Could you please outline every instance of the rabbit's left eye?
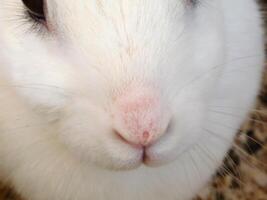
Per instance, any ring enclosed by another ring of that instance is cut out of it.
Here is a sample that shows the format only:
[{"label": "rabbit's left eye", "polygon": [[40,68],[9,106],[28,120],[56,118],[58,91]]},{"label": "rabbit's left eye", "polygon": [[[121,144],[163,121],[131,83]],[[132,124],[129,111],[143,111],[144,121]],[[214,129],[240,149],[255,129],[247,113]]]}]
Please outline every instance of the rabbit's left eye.
[{"label": "rabbit's left eye", "polygon": [[44,5],[44,1],[42,0],[22,0],[23,3],[26,8],[29,15],[34,19],[38,21],[45,21]]},{"label": "rabbit's left eye", "polygon": [[194,6],[196,6],[199,2],[199,0],[186,0],[187,5]]}]

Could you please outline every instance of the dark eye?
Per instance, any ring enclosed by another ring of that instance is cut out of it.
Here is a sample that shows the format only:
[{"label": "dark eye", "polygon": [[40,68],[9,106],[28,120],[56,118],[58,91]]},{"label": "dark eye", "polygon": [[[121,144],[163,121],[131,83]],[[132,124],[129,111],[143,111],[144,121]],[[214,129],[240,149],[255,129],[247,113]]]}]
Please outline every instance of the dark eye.
[{"label": "dark eye", "polygon": [[45,20],[44,5],[44,1],[42,0],[22,0],[22,1],[24,4],[26,8],[29,15],[34,19],[38,21],[42,21]]},{"label": "dark eye", "polygon": [[187,5],[192,6],[194,7],[198,5],[199,1],[200,0],[186,0]]},{"label": "dark eye", "polygon": [[196,6],[199,2],[199,0],[191,0],[191,4],[194,6]]}]

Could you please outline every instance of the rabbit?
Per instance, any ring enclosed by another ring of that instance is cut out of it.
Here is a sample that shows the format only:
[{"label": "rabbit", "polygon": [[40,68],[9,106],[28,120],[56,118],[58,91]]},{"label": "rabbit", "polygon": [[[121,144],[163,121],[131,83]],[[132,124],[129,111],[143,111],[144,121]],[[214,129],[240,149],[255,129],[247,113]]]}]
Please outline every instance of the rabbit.
[{"label": "rabbit", "polygon": [[221,164],[232,144],[233,139],[242,122],[253,106],[259,90],[264,63],[264,39],[261,15],[257,3],[253,0],[106,0],[75,1],[71,0],[2,0],[0,6],[0,111],[0,179],[12,186],[26,200],[188,200],[193,198],[209,181]]}]

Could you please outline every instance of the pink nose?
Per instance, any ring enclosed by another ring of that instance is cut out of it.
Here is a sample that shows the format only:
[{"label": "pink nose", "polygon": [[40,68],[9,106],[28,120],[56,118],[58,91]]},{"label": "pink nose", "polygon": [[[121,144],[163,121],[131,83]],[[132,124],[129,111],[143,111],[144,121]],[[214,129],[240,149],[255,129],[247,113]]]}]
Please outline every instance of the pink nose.
[{"label": "pink nose", "polygon": [[169,118],[167,110],[161,103],[159,95],[154,91],[150,89],[142,88],[132,88],[116,99],[116,103],[115,126],[116,133],[120,135],[125,141],[132,144],[146,146],[154,142],[160,138],[165,132],[169,122]]}]

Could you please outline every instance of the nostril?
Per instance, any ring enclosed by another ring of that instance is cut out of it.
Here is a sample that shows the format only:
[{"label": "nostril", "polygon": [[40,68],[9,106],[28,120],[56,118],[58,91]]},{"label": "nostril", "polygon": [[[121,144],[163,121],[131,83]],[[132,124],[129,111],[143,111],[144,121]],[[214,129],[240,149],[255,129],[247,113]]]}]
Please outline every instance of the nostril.
[{"label": "nostril", "polygon": [[141,134],[140,143],[145,146],[146,146],[149,142],[151,138],[151,134],[147,131],[144,131],[142,135]]},{"label": "nostril", "polygon": [[148,131],[144,131],[143,134],[143,140],[146,141],[150,138],[150,135]]},{"label": "nostril", "polygon": [[127,144],[135,148],[136,148],[140,149],[138,148],[142,148],[144,147],[140,144],[137,144],[131,141],[130,141],[124,137],[121,133],[116,130],[113,130],[114,133],[118,140],[122,141],[122,142]]},{"label": "nostril", "polygon": [[171,119],[168,124],[165,130],[165,134],[166,133],[172,132],[174,127],[173,126],[173,120]]},{"label": "nostril", "polygon": [[113,131],[117,139],[123,142],[136,148],[143,148],[150,145],[154,142],[153,139],[153,134],[151,134],[147,131],[144,131],[143,134],[140,134],[139,137],[128,138],[126,135],[126,137],[121,133],[118,131],[114,129]]}]

